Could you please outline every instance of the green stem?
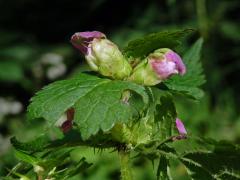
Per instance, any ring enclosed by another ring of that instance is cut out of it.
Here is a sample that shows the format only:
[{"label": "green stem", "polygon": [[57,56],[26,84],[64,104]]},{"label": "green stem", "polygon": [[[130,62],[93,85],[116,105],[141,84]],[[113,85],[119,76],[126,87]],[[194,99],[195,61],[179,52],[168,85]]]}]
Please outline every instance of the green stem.
[{"label": "green stem", "polygon": [[121,180],[132,180],[133,178],[132,179],[132,174],[129,160],[130,154],[130,153],[123,150],[120,150],[119,153],[120,162],[121,170]]}]

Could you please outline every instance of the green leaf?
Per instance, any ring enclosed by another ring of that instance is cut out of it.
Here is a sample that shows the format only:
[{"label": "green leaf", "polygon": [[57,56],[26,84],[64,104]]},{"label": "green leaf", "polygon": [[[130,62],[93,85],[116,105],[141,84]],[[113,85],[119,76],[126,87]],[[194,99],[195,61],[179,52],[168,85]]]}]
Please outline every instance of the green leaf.
[{"label": "green leaf", "polygon": [[[28,118],[33,119],[42,118],[46,119],[49,125],[52,127],[65,111],[71,107],[75,109],[74,121],[78,126],[81,132],[82,137],[84,140],[88,139],[91,135],[95,135],[99,130],[106,131],[110,130],[116,122],[125,123],[132,119],[140,114],[131,102],[125,102],[121,99],[124,92],[128,91],[139,94],[146,106],[148,102],[148,97],[143,87],[134,83],[123,81],[114,81],[107,79],[102,79],[95,76],[84,74],[80,74],[79,76],[72,79],[55,82],[36,94],[37,95],[30,100],[32,101],[28,109]],[[141,107],[143,112],[145,107]]]},{"label": "green leaf", "polygon": [[194,162],[195,161],[187,160],[182,160],[182,161],[185,166],[187,170],[188,175],[191,177],[195,180],[202,180],[200,179],[208,180],[212,180],[214,179],[210,172],[206,169],[201,167],[201,165]]},{"label": "green leaf", "polygon": [[85,95],[90,91],[94,89],[94,88],[102,83],[108,82],[109,80],[105,80],[92,76],[81,74],[81,75],[72,79],[68,80],[58,81],[51,84],[46,87],[41,91],[37,92],[35,96],[31,99],[31,103],[28,108],[28,118],[31,119],[42,118],[46,119],[49,124],[52,125],[59,119],[61,115],[63,115],[65,111],[74,105],[78,100],[80,98]]},{"label": "green leaf", "polygon": [[87,146],[97,148],[109,148],[116,147],[117,143],[112,140],[112,137],[107,134],[100,134],[102,135],[97,137],[99,138],[90,138],[89,140],[83,141],[83,140],[80,133],[77,129],[73,129],[65,134],[64,137],[55,140],[51,140],[48,136],[47,134],[39,136],[33,140],[26,142],[22,142],[18,141],[15,137],[11,138],[11,143],[14,147],[15,149],[29,154],[31,153],[42,152],[46,150],[47,150],[59,149],[68,147]]},{"label": "green leaf", "polygon": [[19,160],[32,164],[30,165],[34,165],[40,161],[40,159],[32,155],[28,154],[25,153],[21,151],[15,150],[15,155]]},{"label": "green leaf", "polygon": [[89,163],[85,161],[85,158],[83,158],[77,163],[72,163],[72,166],[68,167],[66,170],[66,171],[61,172],[58,174],[57,175],[58,179],[66,179],[66,180],[70,178],[71,177],[72,177],[89,168],[92,164]]},{"label": "green leaf", "polygon": [[157,112],[156,117],[155,115],[155,120],[156,120],[160,121],[161,135],[162,139],[166,139],[172,136],[172,130],[174,126],[174,124],[176,117],[176,110],[171,96],[165,96],[161,98],[161,102],[162,104],[156,107],[158,111]]},{"label": "green leaf", "polygon": [[163,140],[169,138],[171,135],[172,137],[172,130],[174,126],[173,126],[177,115],[176,110],[171,94],[165,91],[152,87],[151,90],[152,97],[153,103],[152,103],[154,110],[154,119],[155,123],[159,124],[159,129],[156,130],[158,135],[160,135],[160,139]]},{"label": "green leaf", "polygon": [[69,157],[70,157],[70,153],[73,149],[66,148],[63,148],[59,149],[53,149],[49,151],[44,151],[43,155],[41,155],[42,161],[39,162],[38,165],[44,168],[44,169],[49,171],[55,167],[59,166],[60,167],[65,165],[66,164],[70,163],[71,161]]},{"label": "green leaf", "polygon": [[181,163],[185,166],[190,177],[195,180],[210,180],[217,179],[215,180],[236,179],[240,179],[240,168],[239,164],[240,160],[240,145],[232,143],[228,141],[217,141],[210,139],[206,139],[198,137],[189,137],[185,140],[173,141],[166,141],[166,144],[160,142],[160,146],[157,141],[137,147],[137,151],[141,154],[146,156],[152,160],[161,157],[167,158],[165,160],[161,159],[158,167],[157,176],[161,177],[167,174],[168,176],[164,179],[170,178],[169,169],[166,169],[168,164],[168,160],[173,160],[177,162],[177,163]]},{"label": "green leaf", "polygon": [[[26,163],[23,163],[19,164],[17,168],[13,168],[11,173],[15,175],[20,174],[16,172],[18,171],[30,175],[35,171],[34,167],[39,166],[43,169],[42,176],[46,178],[47,177],[53,177],[57,179],[68,179],[73,176],[85,170],[91,166],[92,164],[86,162],[85,158],[80,159],[79,161],[73,160],[71,156],[71,152],[74,148],[69,148],[63,147],[61,148],[55,148],[50,150],[48,149],[43,149],[41,153],[37,152],[38,153],[27,153],[20,151],[16,150],[14,154],[18,157],[17,158]],[[31,166],[27,165],[29,164],[33,165]]]},{"label": "green leaf", "polygon": [[188,135],[187,139],[186,139],[179,141],[173,141],[173,143],[171,144],[174,148],[179,154],[183,154],[199,152],[210,152],[214,149],[213,145],[209,143],[204,139],[199,137],[195,137],[190,135]]},{"label": "green leaf", "polygon": [[157,180],[168,180],[172,179],[168,176],[168,162],[167,158],[163,155],[161,155],[160,158],[158,167],[157,172]]},{"label": "green leaf", "polygon": [[[239,164],[240,158],[240,145],[235,145],[231,143],[226,141],[221,141],[219,142],[212,140],[201,139],[202,143],[205,143],[207,148],[206,150],[202,150],[199,148],[183,154],[179,158],[186,167],[190,176],[194,179],[225,179],[224,177],[228,177],[227,179],[240,179],[240,168]],[[187,147],[184,148],[187,149]]]},{"label": "green leaf", "polygon": [[44,149],[49,143],[49,138],[47,136],[43,135],[42,135],[37,138],[31,141],[23,143],[18,141],[15,137],[11,138],[11,143],[14,147],[15,149],[26,152],[36,152],[44,150]]},{"label": "green leaf", "polygon": [[197,88],[205,82],[204,74],[203,76],[202,72],[203,72],[202,66],[200,62],[201,51],[203,42],[203,39],[199,39],[187,52],[183,57],[183,60],[185,64],[187,69],[187,73],[183,76],[174,76],[164,82],[164,83],[169,89],[174,91],[175,92],[181,93],[191,97],[195,99],[199,99],[203,96],[203,92],[201,89]]},{"label": "green leaf", "polygon": [[199,153],[195,152],[197,153],[189,153],[185,155],[182,159],[182,161],[192,173],[190,175],[194,177],[196,179],[201,179],[204,177],[210,176],[211,175],[213,177],[222,176],[222,172],[228,173],[229,177],[232,174],[233,177],[240,177],[240,169],[239,165],[240,157],[238,152],[238,154],[234,154],[226,152],[224,154],[214,153]]},{"label": "green leaf", "polygon": [[148,97],[144,93],[144,89],[140,86],[128,82],[118,81],[113,81],[108,83],[103,84],[100,86],[96,87],[94,91],[89,92],[87,96],[81,98],[74,106],[76,110],[75,117],[75,122],[79,125],[83,139],[87,139],[91,135],[96,134],[101,127],[101,130],[106,131],[110,130],[114,125],[116,123],[126,123],[133,118],[133,115],[137,115],[140,113],[135,111],[135,108],[131,104],[122,102],[121,98],[122,94],[125,90],[131,90],[136,92],[142,95],[143,97],[146,96],[145,99]]},{"label": "green leaf", "polygon": [[149,34],[143,37],[133,40],[128,43],[127,47],[124,48],[124,53],[129,57],[133,57],[135,58],[142,57],[146,56],[153,51],[160,48],[168,48],[173,49],[180,45],[180,40],[188,34],[194,30],[190,29],[186,29],[184,30],[173,31],[171,32],[167,31]]}]

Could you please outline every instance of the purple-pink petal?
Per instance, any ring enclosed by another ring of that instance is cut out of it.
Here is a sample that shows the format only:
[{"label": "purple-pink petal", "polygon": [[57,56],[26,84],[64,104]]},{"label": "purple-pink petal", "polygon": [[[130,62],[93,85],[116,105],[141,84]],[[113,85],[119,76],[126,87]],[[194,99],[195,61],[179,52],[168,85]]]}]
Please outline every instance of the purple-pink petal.
[{"label": "purple-pink petal", "polygon": [[84,32],[80,32],[73,34],[79,38],[84,39],[91,39],[91,40],[95,38],[102,38],[106,36],[101,32],[97,31],[88,31]]},{"label": "purple-pink petal", "polygon": [[187,133],[187,132],[182,121],[178,118],[176,118],[176,126],[180,135],[186,135]]},{"label": "purple-pink petal", "polygon": [[89,53],[89,45],[95,38],[99,39],[104,38],[106,38],[105,34],[102,33],[98,31],[87,31],[85,32],[78,32],[73,35],[72,34],[71,41],[72,45],[79,50],[85,55]]},{"label": "purple-pink petal", "polygon": [[182,75],[186,73],[186,68],[181,58],[178,54],[171,50],[169,51],[165,54],[165,55],[168,60],[173,61],[176,65],[176,67],[179,73],[180,74]]},{"label": "purple-pink petal", "polygon": [[154,59],[150,60],[150,63],[153,69],[158,75],[161,79],[166,79],[173,74],[177,74],[178,72],[176,68],[176,64],[175,63],[171,61],[167,61],[166,59],[161,60],[157,59]]},{"label": "purple-pink petal", "polygon": [[168,49],[166,52],[162,52],[162,56],[156,55],[155,56],[153,55],[151,56],[149,61],[152,68],[160,79],[163,80],[168,78],[174,74],[178,74],[182,75],[186,73],[186,68],[180,56],[172,50]]}]

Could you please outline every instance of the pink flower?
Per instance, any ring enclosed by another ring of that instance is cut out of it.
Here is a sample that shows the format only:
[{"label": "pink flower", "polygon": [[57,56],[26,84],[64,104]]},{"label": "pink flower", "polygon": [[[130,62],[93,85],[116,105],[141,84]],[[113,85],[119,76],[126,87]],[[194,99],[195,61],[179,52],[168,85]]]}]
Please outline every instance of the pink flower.
[{"label": "pink flower", "polygon": [[[159,78],[163,80],[168,78],[169,77],[174,74],[178,74],[183,75],[186,73],[186,68],[181,58],[178,54],[173,51],[169,49],[160,49],[159,52],[156,52],[156,57],[154,54],[150,59],[150,63],[153,69]],[[162,54],[159,54],[160,53]]]},{"label": "pink flower", "polygon": [[186,135],[187,133],[187,132],[182,121],[178,118],[176,118],[176,126],[178,131],[180,135]]},{"label": "pink flower", "polygon": [[185,139],[187,138],[186,134],[187,136],[187,132],[182,121],[178,118],[176,118],[176,126],[179,133],[179,135],[175,136],[172,137],[172,138],[173,141]]},{"label": "pink flower", "polygon": [[186,73],[186,68],[180,56],[176,53],[170,49],[166,48],[161,48],[154,51],[154,52],[150,54],[132,70],[134,71],[128,79],[136,83],[148,86],[153,86],[160,83],[168,78],[174,74],[178,74],[183,75]]}]

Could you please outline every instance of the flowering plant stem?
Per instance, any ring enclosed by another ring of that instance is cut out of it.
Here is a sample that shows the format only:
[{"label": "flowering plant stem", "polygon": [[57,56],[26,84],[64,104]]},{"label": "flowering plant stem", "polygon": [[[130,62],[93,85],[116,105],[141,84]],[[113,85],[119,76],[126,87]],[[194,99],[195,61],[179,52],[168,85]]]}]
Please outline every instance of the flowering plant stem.
[{"label": "flowering plant stem", "polygon": [[130,158],[130,153],[124,150],[119,150],[120,165],[121,167],[121,180],[130,180],[134,179],[132,177],[132,173],[129,160],[130,159],[129,156]]}]

